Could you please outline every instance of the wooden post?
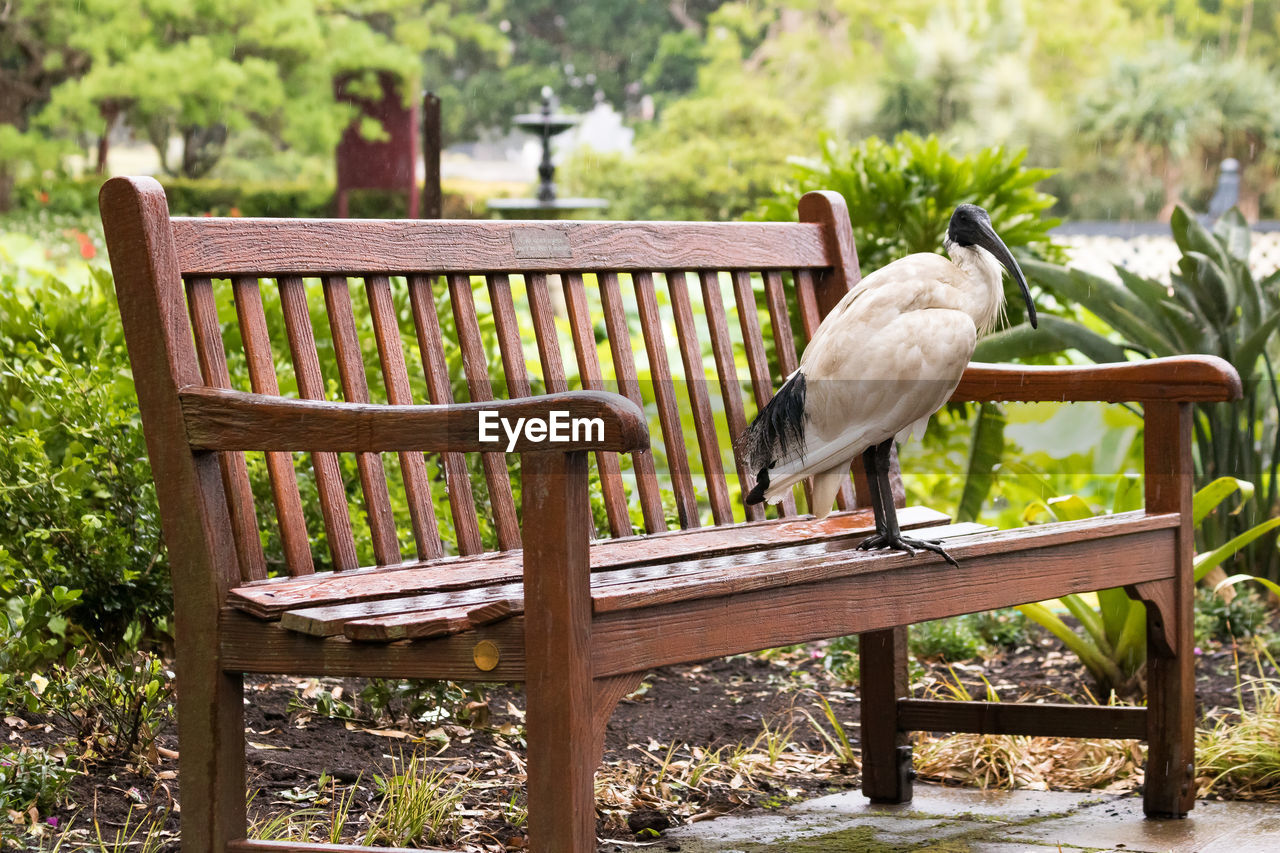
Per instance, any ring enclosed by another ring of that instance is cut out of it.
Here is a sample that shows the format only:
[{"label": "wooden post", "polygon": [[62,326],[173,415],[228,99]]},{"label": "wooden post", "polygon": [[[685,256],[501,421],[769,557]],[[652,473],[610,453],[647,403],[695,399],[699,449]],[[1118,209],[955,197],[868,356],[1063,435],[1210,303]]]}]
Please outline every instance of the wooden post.
[{"label": "wooden post", "polygon": [[170,557],[174,591],[178,722],[182,795],[181,833],[183,853],[219,853],[246,834],[245,764],[242,675],[224,672],[220,655],[219,610],[228,590],[239,582],[238,563],[217,454],[190,450],[177,391],[180,387],[203,384],[193,343],[164,192],[151,178],[115,178],[105,183],[100,193],[100,206],[161,514],[162,529]]},{"label": "wooden post", "polygon": [[596,703],[590,653],[591,616],[589,549],[590,517],[586,452],[542,452],[522,454],[526,682],[528,747],[527,788],[531,853],[591,853],[596,849],[595,836],[594,774],[596,765],[593,707]]},{"label": "wooden post", "polygon": [[441,179],[442,130],[441,119],[441,99],[433,93],[429,92],[423,98],[423,137],[422,142],[425,170],[424,184],[422,189],[421,218],[441,219],[443,202]]},{"label": "wooden post", "polygon": [[[1148,402],[1145,406],[1144,458],[1146,511],[1150,513],[1180,513],[1182,520],[1176,534],[1176,578],[1159,584],[1168,586],[1173,605],[1164,625],[1159,624],[1160,615],[1153,606],[1147,608],[1148,638],[1162,631],[1168,643],[1148,642],[1147,683],[1148,752],[1143,811],[1152,818],[1183,817],[1193,807],[1195,792],[1194,742],[1195,708],[1193,610],[1194,595],[1192,506],[1191,403],[1182,402]],[[1173,654],[1161,648],[1167,644]]]},{"label": "wooden post", "polygon": [[860,718],[862,759],[862,789],[865,796],[877,803],[902,803],[912,800],[911,750],[907,733],[899,729],[898,699],[907,697],[909,688],[908,671],[907,627],[897,627],[890,629],[859,634],[860,672]]}]

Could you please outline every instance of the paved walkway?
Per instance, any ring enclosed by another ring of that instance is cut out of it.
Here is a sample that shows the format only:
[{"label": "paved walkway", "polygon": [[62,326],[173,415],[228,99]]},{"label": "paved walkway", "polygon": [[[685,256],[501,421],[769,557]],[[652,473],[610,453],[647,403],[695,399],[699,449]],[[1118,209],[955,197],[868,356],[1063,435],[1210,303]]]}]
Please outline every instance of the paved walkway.
[{"label": "paved walkway", "polygon": [[914,802],[904,806],[873,806],[856,791],[819,798],[776,811],[722,818],[671,830],[649,850],[695,853],[888,853],[895,851],[933,851],[937,853],[1048,853],[1052,851],[1110,851],[1134,853],[1280,853],[1280,806],[1237,802],[1199,802],[1188,819],[1175,821],[1145,821],[1139,797],[1059,792],[990,792],[916,784]]}]

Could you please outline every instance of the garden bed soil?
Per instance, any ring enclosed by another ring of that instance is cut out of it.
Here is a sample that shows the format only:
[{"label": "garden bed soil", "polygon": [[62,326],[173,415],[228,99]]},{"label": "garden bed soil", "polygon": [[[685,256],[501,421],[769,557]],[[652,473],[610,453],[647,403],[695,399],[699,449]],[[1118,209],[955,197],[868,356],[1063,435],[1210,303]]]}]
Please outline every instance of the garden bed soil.
[{"label": "garden bed soil", "polygon": [[[826,698],[856,751],[859,711],[856,686],[835,679],[822,665],[822,645],[763,655],[740,656],[694,665],[664,667],[647,675],[640,690],[620,703],[608,725],[601,781],[601,837],[632,840],[651,836],[671,824],[857,787],[856,767],[841,763],[814,721],[831,734],[820,697]],[[250,815],[259,825],[277,815],[309,807],[328,813],[332,793],[353,789],[352,816],[375,811],[379,801],[375,777],[390,774],[394,761],[417,751],[430,757],[429,765],[469,776],[474,782],[465,799],[466,827],[455,841],[470,850],[520,849],[524,838],[519,812],[523,802],[522,695],[518,687],[484,686],[484,706],[471,706],[479,726],[340,719],[305,710],[321,694],[352,697],[362,688],[360,680],[255,679],[247,683],[246,732]],[[89,832],[95,819],[105,839],[151,818],[164,823],[165,849],[178,849],[169,834],[177,830],[176,732],[169,730],[159,736],[153,765],[100,761],[74,780],[67,805],[53,815],[63,832],[69,824]],[[912,673],[919,694],[959,680],[978,698],[990,683],[1003,700],[1093,701],[1086,672],[1054,640],[1042,639],[1038,644],[1001,652],[988,659],[954,663],[926,662]],[[1202,715],[1238,705],[1236,659],[1229,647],[1200,656],[1197,688]],[[749,763],[760,772],[726,772],[723,764],[738,746],[756,743],[756,752],[767,752],[770,732],[790,742],[777,769]],[[62,741],[71,734],[48,721],[30,715],[9,719],[10,737],[36,744]],[[692,764],[704,759],[712,770],[692,789],[661,782],[660,773],[674,780]],[[334,780],[318,790],[321,771]]]}]

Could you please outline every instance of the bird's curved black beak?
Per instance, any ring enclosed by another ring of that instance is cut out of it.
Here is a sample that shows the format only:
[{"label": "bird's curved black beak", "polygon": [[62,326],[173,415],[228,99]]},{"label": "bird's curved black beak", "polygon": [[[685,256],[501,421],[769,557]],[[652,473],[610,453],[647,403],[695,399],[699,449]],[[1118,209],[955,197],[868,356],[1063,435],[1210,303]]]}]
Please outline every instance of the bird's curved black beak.
[{"label": "bird's curved black beak", "polygon": [[975,243],[991,253],[1009,273],[1019,286],[1027,307],[1029,322],[1033,329],[1037,327],[1037,318],[1035,306],[1031,298],[1026,280],[1016,260],[987,219],[978,224],[979,235]]}]

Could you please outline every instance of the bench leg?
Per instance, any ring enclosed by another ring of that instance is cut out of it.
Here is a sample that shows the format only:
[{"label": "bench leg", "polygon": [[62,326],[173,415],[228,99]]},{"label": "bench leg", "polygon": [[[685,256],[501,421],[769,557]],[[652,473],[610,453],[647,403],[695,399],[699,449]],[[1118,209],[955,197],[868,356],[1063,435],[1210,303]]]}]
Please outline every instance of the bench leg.
[{"label": "bench leg", "polygon": [[1148,756],[1145,780],[1144,811],[1151,818],[1183,817],[1193,806],[1195,793],[1194,748],[1195,703],[1193,617],[1193,556],[1192,501],[1191,403],[1151,402],[1144,405],[1145,434],[1144,443],[1145,500],[1147,512],[1177,512],[1182,518],[1177,534],[1174,577],[1149,584],[1142,597],[1148,600]]},{"label": "bench leg", "polygon": [[524,519],[523,524],[526,615],[525,620],[528,826],[530,853],[592,853],[596,850],[595,829],[594,774],[598,761],[594,720],[595,693],[590,656],[591,607],[588,550],[589,512],[585,453],[526,453],[522,457]]},{"label": "bench leg", "polygon": [[907,628],[899,627],[859,634],[860,664],[860,717],[862,752],[862,789],[865,796],[877,803],[903,803],[912,800],[911,750],[907,733],[899,730],[898,699],[907,697],[909,685],[907,666]]},{"label": "bench leg", "polygon": [[180,653],[176,687],[181,797],[180,835],[182,853],[223,853],[228,842],[244,838],[246,834],[246,782],[242,675],[218,672],[215,658],[206,654],[204,660]]},{"label": "bench leg", "polygon": [[1151,818],[1183,818],[1194,805],[1195,787],[1194,746],[1195,705],[1193,617],[1190,596],[1181,595],[1178,579],[1158,582],[1171,606],[1159,610],[1152,601],[1147,604],[1148,636],[1147,688],[1148,752],[1145,778],[1144,811]]}]

